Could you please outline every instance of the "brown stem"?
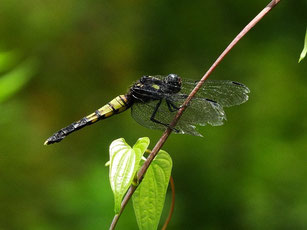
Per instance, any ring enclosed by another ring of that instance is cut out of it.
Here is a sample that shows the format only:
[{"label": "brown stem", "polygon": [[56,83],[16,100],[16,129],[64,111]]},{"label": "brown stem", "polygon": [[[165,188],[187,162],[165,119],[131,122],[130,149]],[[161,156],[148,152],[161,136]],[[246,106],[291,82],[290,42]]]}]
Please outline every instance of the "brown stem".
[{"label": "brown stem", "polygon": [[[222,53],[213,64],[201,79],[196,86],[189,95],[178,112],[175,116],[169,127],[164,132],[159,140],[156,144],[151,153],[147,158],[147,159],[139,171],[137,175],[140,184],[149,166],[163,145],[166,141],[172,131],[172,127],[175,127],[178,121],[182,115],[188,104],[207,79],[224,58],[230,51],[239,41],[243,37],[273,8],[281,1],[279,0],[272,0],[255,18],[248,23],[248,24],[233,40]],[[114,218],[110,227],[110,230],[113,230],[123,210],[133,194],[136,188],[135,186],[131,186],[125,196],[122,202],[121,209],[119,214],[114,216]]]},{"label": "brown stem", "polygon": [[175,187],[173,178],[171,175],[170,179],[170,183],[172,194],[171,208],[170,209],[169,214],[161,230],[166,230],[167,227],[170,221],[174,210],[175,202]]},{"label": "brown stem", "polygon": [[122,202],[120,212],[114,216],[114,217],[109,229],[112,230],[114,230],[119,218],[128,202],[130,199],[135,190],[136,190],[137,186],[135,186],[131,185],[126,194]]}]

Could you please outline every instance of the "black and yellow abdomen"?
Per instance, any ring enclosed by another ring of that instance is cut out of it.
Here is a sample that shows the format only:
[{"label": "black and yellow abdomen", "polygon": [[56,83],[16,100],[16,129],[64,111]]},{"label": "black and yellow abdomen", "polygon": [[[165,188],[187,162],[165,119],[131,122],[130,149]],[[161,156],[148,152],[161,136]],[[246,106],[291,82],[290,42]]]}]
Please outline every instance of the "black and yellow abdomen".
[{"label": "black and yellow abdomen", "polygon": [[127,95],[120,95],[115,98],[105,105],[97,110],[93,113],[70,125],[60,130],[47,139],[44,144],[47,145],[59,142],[71,133],[84,127],[92,124],[100,120],[105,119],[115,114],[120,113],[126,110],[131,107],[132,103],[132,101],[131,97],[128,93]]},{"label": "black and yellow abdomen", "polygon": [[128,97],[124,95],[119,95],[121,96],[118,96],[112,100],[107,104],[97,110],[93,113],[87,116],[86,119],[89,121],[87,122],[93,123],[97,122],[99,120],[107,118],[115,114],[122,112],[126,110],[130,107],[128,101]]}]

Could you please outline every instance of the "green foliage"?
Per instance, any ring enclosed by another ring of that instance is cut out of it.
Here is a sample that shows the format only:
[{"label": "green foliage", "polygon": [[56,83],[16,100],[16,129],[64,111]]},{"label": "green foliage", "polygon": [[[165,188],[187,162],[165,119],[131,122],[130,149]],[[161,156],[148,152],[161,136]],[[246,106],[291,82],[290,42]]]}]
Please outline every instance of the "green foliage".
[{"label": "green foliage", "polygon": [[16,65],[17,62],[19,58],[19,56],[16,51],[9,50],[11,51],[4,51],[0,52],[0,72],[2,72],[6,71],[14,65]]},{"label": "green foliage", "polygon": [[136,144],[132,148],[127,144],[123,138],[120,138],[112,142],[109,149],[110,155],[110,163],[109,178],[111,186],[114,196],[114,201],[115,203],[114,210],[116,214],[119,213],[122,199],[132,182],[139,165],[139,163],[150,142],[148,137],[138,139]]},{"label": "green foliage", "polygon": [[166,191],[168,186],[172,168],[172,161],[170,156],[166,151],[161,150],[155,158],[152,163],[148,169],[142,182],[138,187],[132,197],[133,201],[133,205],[139,229],[144,230],[156,230],[158,226],[165,200]]},{"label": "green foliage", "polygon": [[[10,71],[6,73],[2,76],[0,78],[0,103],[6,100],[13,95],[19,90],[29,81],[32,76],[33,78],[35,71],[36,73],[36,65],[35,61],[31,59],[32,60],[27,60],[18,65]],[[4,70],[10,66],[14,61],[15,57],[14,53],[10,52],[5,52],[7,53],[0,53],[0,71]]]},{"label": "green foliage", "polygon": [[[160,138],[161,132],[147,129],[135,123],[128,111],[102,121],[71,136],[60,143],[47,147],[40,144],[52,133],[98,108],[119,94],[125,93],[129,86],[143,75],[177,73],[183,77],[198,80],[235,35],[269,1],[209,1],[197,0],[192,2],[184,1],[90,1],[69,0],[53,1],[21,0],[0,0],[0,46],[38,59],[40,65],[35,77],[0,106],[0,229],[9,230],[55,230],[95,230],[108,229],[113,216],[113,195],[109,185],[108,168],[102,167],[109,157],[106,153],[112,140],[123,137],[132,145],[139,136],[148,136],[153,144]],[[296,57],[303,47],[306,17],[306,0],[294,1],[283,1],[234,48],[209,79],[228,79],[241,82],[249,86],[252,92],[249,102],[239,107],[226,109],[228,121],[221,127],[208,126],[200,128],[203,138],[172,134],[166,144],[168,150],[173,152],[174,169],[172,174],[176,180],[177,194],[176,207],[169,228],[178,230],[195,229],[243,229],[254,230],[307,229],[307,153],[307,105],[306,57],[298,66]],[[137,229],[134,213],[129,203],[118,223],[117,230]],[[18,66],[13,55],[0,76]]]},{"label": "green foliage", "polygon": [[307,53],[307,27],[306,29],[305,38],[304,47],[300,55],[299,62],[304,59]]},{"label": "green foliage", "polygon": [[[167,152],[161,150],[151,164],[146,173],[142,182],[138,187],[132,197],[133,201],[133,205],[139,229],[144,230],[153,230],[157,229],[164,205],[166,192],[168,186],[172,168],[172,162],[171,158]],[[142,164],[141,158],[148,147],[150,142],[149,138],[145,137],[138,139],[137,143],[131,148],[122,137],[113,141],[110,146],[110,161],[105,164],[110,166],[109,179],[114,196],[115,206],[115,213],[118,214],[120,210],[123,197],[132,183],[136,175],[137,170]]]}]

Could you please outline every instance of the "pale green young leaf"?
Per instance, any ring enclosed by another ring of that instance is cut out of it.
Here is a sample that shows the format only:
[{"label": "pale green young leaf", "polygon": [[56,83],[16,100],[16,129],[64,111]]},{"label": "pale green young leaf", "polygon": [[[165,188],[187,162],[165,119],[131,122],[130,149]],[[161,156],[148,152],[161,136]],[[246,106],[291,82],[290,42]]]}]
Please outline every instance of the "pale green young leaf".
[{"label": "pale green young leaf", "polygon": [[300,55],[299,62],[301,62],[305,57],[307,53],[307,27],[306,29],[305,38],[304,47]]},{"label": "pale green young leaf", "polygon": [[122,199],[132,182],[140,161],[143,154],[146,149],[142,152],[141,151],[142,147],[149,147],[141,143],[145,142],[149,144],[149,139],[145,137],[143,141],[141,137],[138,141],[137,144],[139,143],[140,147],[136,147],[137,152],[127,144],[123,138],[121,138],[112,142],[109,149],[110,156],[109,167],[110,165],[109,173],[109,177],[112,190],[114,195],[114,201],[115,205],[114,209],[116,214],[120,211],[121,203]]},{"label": "pale green young leaf", "polygon": [[138,225],[140,230],[156,230],[158,226],[165,201],[165,197],[171,173],[172,166],[172,162],[171,158],[167,152],[161,150],[153,161],[148,169],[142,182],[139,186],[135,192],[132,197],[134,209]]},{"label": "pale green young leaf", "polygon": [[139,138],[136,143],[133,147],[133,149],[135,152],[136,153],[138,162],[140,162],[141,159],[143,155],[147,149],[150,143],[150,139],[147,137],[141,137],[143,138]]}]

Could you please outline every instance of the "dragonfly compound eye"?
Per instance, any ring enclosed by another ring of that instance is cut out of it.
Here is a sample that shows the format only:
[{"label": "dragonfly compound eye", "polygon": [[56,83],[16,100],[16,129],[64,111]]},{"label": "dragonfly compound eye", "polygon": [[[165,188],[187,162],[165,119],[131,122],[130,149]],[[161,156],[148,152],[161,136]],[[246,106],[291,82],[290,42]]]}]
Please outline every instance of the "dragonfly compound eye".
[{"label": "dragonfly compound eye", "polygon": [[164,82],[169,86],[171,90],[175,93],[179,92],[181,88],[181,79],[178,75],[174,74],[169,74],[169,75],[165,77]]}]

